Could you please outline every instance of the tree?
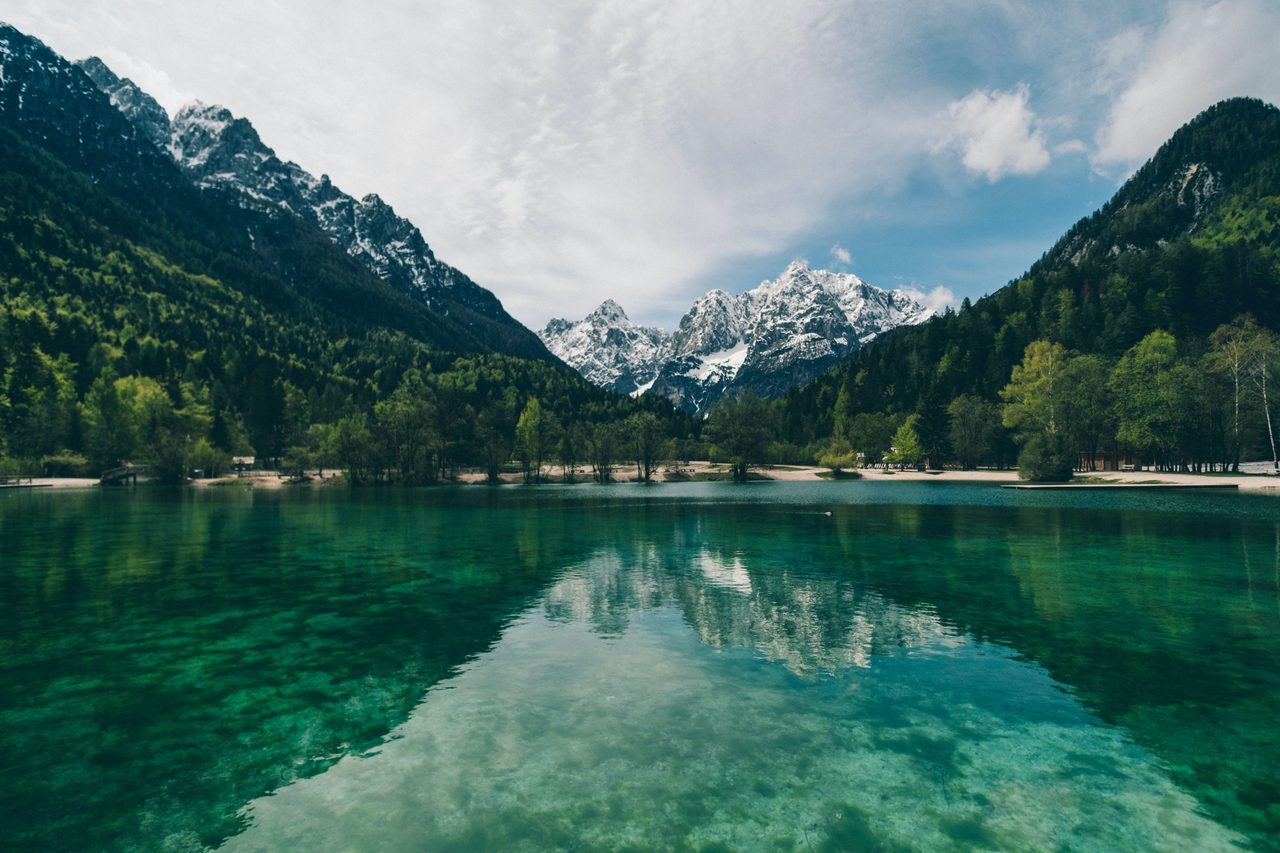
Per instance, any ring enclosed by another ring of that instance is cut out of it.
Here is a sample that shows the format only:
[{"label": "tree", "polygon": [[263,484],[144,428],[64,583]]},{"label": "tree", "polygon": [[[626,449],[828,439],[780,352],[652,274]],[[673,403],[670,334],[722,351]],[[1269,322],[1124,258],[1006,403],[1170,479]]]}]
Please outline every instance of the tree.
[{"label": "tree", "polygon": [[912,414],[905,419],[895,432],[889,452],[885,456],[886,461],[901,466],[914,466],[924,459],[924,452],[916,428],[919,416]]},{"label": "tree", "polygon": [[1040,340],[1029,344],[1025,351],[1023,361],[1012,369],[1010,380],[999,394],[1004,402],[1003,421],[1005,426],[1016,430],[1023,436],[1039,433],[1056,433],[1059,427],[1058,420],[1063,405],[1061,374],[1068,353],[1061,344]]},{"label": "tree", "polygon": [[333,441],[336,458],[341,466],[346,470],[348,480],[354,484],[364,483],[378,468],[378,456],[372,433],[369,427],[368,416],[361,414],[353,414],[340,419],[335,426]]},{"label": "tree", "polygon": [[133,453],[136,443],[135,420],[128,404],[122,399],[114,372],[107,368],[92,384],[81,405],[85,448],[91,463],[100,470],[111,468],[129,460]]},{"label": "tree", "polygon": [[1249,373],[1259,397],[1265,420],[1271,451],[1274,470],[1280,473],[1280,456],[1277,456],[1277,446],[1269,402],[1269,390],[1270,376],[1274,369],[1277,358],[1280,353],[1280,343],[1274,333],[1265,329],[1259,329],[1252,337],[1250,343]]},{"label": "tree", "polygon": [[1012,368],[1010,382],[999,392],[1004,404],[1002,412],[1004,425],[1015,430],[1017,439],[1023,447],[1018,459],[1020,477],[1035,480],[1057,478],[1064,465],[1069,478],[1073,462],[1063,420],[1066,413],[1067,384],[1063,381],[1070,354],[1061,344],[1039,340],[1031,342],[1026,348],[1022,362]]},{"label": "tree", "polygon": [[1257,323],[1251,316],[1241,315],[1229,324],[1220,325],[1210,336],[1210,369],[1229,377],[1232,390],[1231,464],[1233,471],[1238,471],[1242,448],[1241,422],[1242,383],[1248,382],[1253,355],[1253,344],[1258,331]]},{"label": "tree", "polygon": [[1020,478],[1034,482],[1060,482],[1071,479],[1073,472],[1073,454],[1064,434],[1043,432],[1031,435],[1024,444],[1018,458],[1018,468]]},{"label": "tree", "polygon": [[606,484],[611,481],[613,465],[618,456],[618,446],[620,442],[619,427],[610,421],[592,425],[586,433],[586,449],[588,461],[592,468],[594,477],[599,484]]},{"label": "tree", "polygon": [[476,439],[479,444],[485,467],[487,481],[492,484],[500,482],[501,467],[510,459],[514,442],[513,401],[507,397],[502,400],[495,401],[481,410],[477,418]]},{"label": "tree", "polygon": [[562,469],[562,480],[567,483],[573,482],[578,462],[586,446],[586,434],[581,424],[576,423],[561,430],[560,439],[557,445],[557,453]]},{"label": "tree", "polygon": [[950,443],[962,468],[969,470],[990,459],[1000,428],[1000,413],[994,404],[973,395],[960,395],[946,407],[950,418]]},{"label": "tree", "polygon": [[712,409],[703,434],[730,460],[733,479],[741,482],[747,479],[749,467],[762,459],[768,445],[775,433],[773,413],[765,402],[754,395],[748,394],[736,399],[724,398]]},{"label": "tree", "polygon": [[1070,357],[1061,369],[1060,386],[1062,403],[1061,418],[1062,430],[1072,450],[1087,455],[1090,471],[1096,467],[1097,454],[1105,437],[1114,434],[1115,429],[1113,400],[1109,383],[1111,367],[1105,358],[1094,354]]},{"label": "tree", "polygon": [[436,469],[430,457],[430,450],[435,444],[434,428],[435,406],[421,376],[414,372],[407,375],[393,394],[374,406],[374,421],[378,436],[386,449],[389,463],[395,467],[401,482],[414,483],[434,480]]},{"label": "tree", "polygon": [[631,415],[625,423],[625,429],[628,434],[637,471],[637,478],[642,482],[649,482],[658,464],[658,457],[663,443],[664,431],[662,424],[654,414],[646,411]]},{"label": "tree", "polygon": [[1160,467],[1168,467],[1175,463],[1178,423],[1188,405],[1176,369],[1178,360],[1176,339],[1167,332],[1158,330],[1149,334],[1123,355],[1112,372],[1110,387],[1115,396],[1118,440],[1152,457]]},{"label": "tree", "polygon": [[874,465],[880,462],[882,458],[892,445],[895,432],[899,425],[894,417],[886,413],[868,413],[864,412],[855,416],[850,425],[848,438],[855,451],[862,453],[864,465]]},{"label": "tree", "polygon": [[559,424],[552,412],[544,410],[538,398],[532,396],[528,401],[518,420],[516,428],[516,449],[523,463],[525,483],[535,483],[540,481],[543,461],[554,445],[560,430]]},{"label": "tree", "polygon": [[917,412],[916,430],[924,457],[932,468],[941,468],[950,452],[949,441],[950,426],[948,410],[943,404],[943,399],[935,384],[921,399]]},{"label": "tree", "polygon": [[190,468],[202,470],[205,477],[218,477],[229,467],[230,457],[226,452],[214,446],[207,438],[201,437],[195,441],[190,450],[189,464]]}]

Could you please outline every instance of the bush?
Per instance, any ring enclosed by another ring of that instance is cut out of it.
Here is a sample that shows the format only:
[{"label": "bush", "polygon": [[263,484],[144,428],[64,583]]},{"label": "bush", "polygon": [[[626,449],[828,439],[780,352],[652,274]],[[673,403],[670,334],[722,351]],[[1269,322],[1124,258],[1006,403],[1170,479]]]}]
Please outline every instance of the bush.
[{"label": "bush", "polygon": [[1032,437],[1025,443],[1018,458],[1019,478],[1033,482],[1065,482],[1073,477],[1073,456],[1065,439],[1057,435],[1040,434]]},{"label": "bush", "polygon": [[214,446],[211,442],[204,438],[196,439],[189,455],[189,468],[202,470],[205,477],[213,478],[221,476],[225,471],[229,470],[231,461],[230,456]]},{"label": "bush", "polygon": [[62,477],[83,476],[88,472],[89,464],[88,460],[84,455],[67,450],[61,450],[56,453],[47,455],[41,458],[40,465],[46,476]]},{"label": "bush", "polygon": [[858,460],[856,456],[852,451],[845,453],[826,453],[819,457],[818,464],[822,467],[831,469],[834,472],[840,472],[846,469],[852,469],[856,468],[858,464]]}]

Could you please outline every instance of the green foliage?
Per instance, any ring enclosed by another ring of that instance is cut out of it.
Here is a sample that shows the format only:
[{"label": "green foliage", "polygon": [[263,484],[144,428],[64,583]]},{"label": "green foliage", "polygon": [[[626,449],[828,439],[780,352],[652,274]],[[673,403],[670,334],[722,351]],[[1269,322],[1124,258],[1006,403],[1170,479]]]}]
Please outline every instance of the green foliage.
[{"label": "green foliage", "polygon": [[1178,369],[1177,345],[1172,335],[1157,330],[1148,335],[1120,359],[1111,377],[1111,388],[1117,399],[1117,439],[1145,453],[1160,455],[1172,450],[1177,422],[1187,403],[1184,372]]},{"label": "green foliage", "polygon": [[561,429],[560,424],[553,413],[544,411],[539,400],[535,397],[528,401],[518,420],[516,428],[516,447],[523,464],[525,482],[540,482],[543,462],[557,443]]},{"label": "green foliage", "polygon": [[710,412],[704,433],[708,440],[730,461],[733,478],[738,481],[746,481],[750,467],[763,461],[768,445],[776,433],[775,419],[769,406],[757,397],[749,394],[735,399],[724,398]]},{"label": "green foliage", "polygon": [[991,458],[995,445],[999,438],[1000,418],[997,408],[994,404],[973,395],[960,395],[946,407],[950,418],[950,442],[960,466],[965,469],[972,469]]},{"label": "green foliage", "polygon": [[818,464],[822,467],[828,468],[834,473],[840,473],[848,469],[855,469],[858,464],[858,457],[847,440],[837,438],[832,440],[822,453],[818,457]]},{"label": "green foliage", "polygon": [[660,455],[663,449],[665,436],[663,428],[656,416],[649,412],[642,412],[630,416],[624,425],[631,448],[631,455],[635,462],[638,481],[649,482],[658,466]]},{"label": "green foliage", "polygon": [[85,476],[89,471],[89,461],[84,455],[65,450],[44,456],[40,460],[40,467],[45,476],[60,477]]},{"label": "green foliage", "polygon": [[926,458],[917,429],[920,417],[914,413],[904,420],[894,434],[891,447],[885,457],[886,462],[900,466],[913,466],[918,464]]},{"label": "green foliage", "polygon": [[[1108,386],[1096,384],[1099,373],[1154,331],[1163,330],[1182,342],[1187,354],[1205,350],[1210,333],[1240,315],[1251,314],[1261,328],[1280,329],[1280,230],[1280,110],[1252,99],[1232,99],[1207,110],[1175,134],[1101,210],[1075,224],[1026,274],[991,295],[917,325],[892,330],[863,348],[830,374],[788,395],[779,412],[787,438],[804,443],[844,434],[861,450],[862,441],[852,435],[860,415],[937,411],[937,403],[967,395],[992,402],[1012,383],[1018,396],[1010,415],[1012,427],[1029,436],[1031,429],[1062,429],[1091,454],[1115,429],[1101,414],[1110,409]],[[1072,388],[1093,388],[1102,399],[1065,399],[1057,393],[1051,359],[1067,351],[1095,356],[1101,361],[1077,368],[1092,375],[1067,377]],[[1240,441],[1247,453],[1269,448],[1269,438],[1242,428]],[[1201,429],[1202,458],[1209,458],[1219,425]],[[1028,364],[1023,358],[1032,342],[1039,342],[1038,357]],[[1014,377],[1017,366],[1032,370],[1032,377]],[[930,424],[926,422],[921,439],[933,443]],[[1079,412],[1079,402],[1096,402],[1091,412]],[[1200,412],[1205,423],[1218,416]]]},{"label": "green foliage", "polygon": [[229,454],[213,445],[207,438],[201,437],[194,442],[191,448],[188,461],[190,469],[200,470],[205,477],[216,477],[221,476],[229,470],[231,465],[231,459]]},{"label": "green foliage", "polygon": [[594,479],[601,484],[606,484],[611,481],[613,468],[618,459],[623,438],[623,432],[620,425],[612,422],[602,422],[594,425],[586,430],[585,447],[588,461],[592,469]]},{"label": "green foliage", "polygon": [[1001,390],[1000,395],[1004,401],[1003,422],[1005,426],[1025,434],[1038,433],[1057,433],[1059,428],[1058,419],[1064,407],[1064,386],[1061,380],[1066,351],[1062,345],[1045,341],[1034,341],[1028,345],[1022,362],[1013,367],[1009,383]]},{"label": "green foliage", "polygon": [[1070,479],[1073,475],[1074,454],[1065,437],[1060,433],[1043,432],[1032,435],[1024,444],[1018,458],[1019,478],[1033,482],[1062,482]]}]

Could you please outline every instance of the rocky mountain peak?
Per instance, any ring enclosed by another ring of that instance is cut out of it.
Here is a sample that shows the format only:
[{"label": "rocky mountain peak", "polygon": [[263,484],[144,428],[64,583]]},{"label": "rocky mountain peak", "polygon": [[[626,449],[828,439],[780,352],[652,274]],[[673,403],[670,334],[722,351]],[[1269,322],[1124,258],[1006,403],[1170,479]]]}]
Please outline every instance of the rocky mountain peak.
[{"label": "rocky mountain peak", "polygon": [[250,122],[245,119],[235,117],[227,107],[194,101],[183,106],[173,118],[169,149],[176,160],[186,169],[200,172],[204,178],[224,183],[230,182],[232,175],[242,179],[245,171],[275,159],[274,151],[265,145]]},{"label": "rocky mountain peak", "polygon": [[615,302],[607,301],[579,323],[553,319],[540,334],[549,349],[592,381],[621,392],[661,394],[689,412],[704,412],[725,394],[749,391],[767,397],[777,396],[820,374],[867,341],[894,326],[921,322],[932,313],[904,292],[879,289],[851,274],[812,269],[799,259],[790,263],[779,277],[736,296],[718,288],[696,299],[671,336],[634,326]]},{"label": "rocky mountain peak", "polygon": [[638,326],[630,321],[622,307],[612,299],[608,299],[581,321],[573,322],[562,319],[552,319],[539,334],[548,349],[592,382],[613,391],[631,394],[643,393],[653,382],[669,348],[669,337],[660,329]]},{"label": "rocky mountain peak", "polygon": [[98,88],[108,95],[112,104],[118,109],[155,145],[165,147],[170,143],[171,125],[169,115],[158,102],[134,83],[131,79],[119,77],[95,55],[74,63],[85,72]]},{"label": "rocky mountain peak", "polygon": [[611,299],[606,299],[588,317],[609,322],[630,322],[628,316],[620,305],[615,301]]}]

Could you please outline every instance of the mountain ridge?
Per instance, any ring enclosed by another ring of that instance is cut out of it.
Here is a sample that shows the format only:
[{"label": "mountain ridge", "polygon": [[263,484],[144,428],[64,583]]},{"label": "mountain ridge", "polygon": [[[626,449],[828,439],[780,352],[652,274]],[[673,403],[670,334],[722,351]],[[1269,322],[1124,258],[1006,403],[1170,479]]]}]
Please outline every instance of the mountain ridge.
[{"label": "mountain ridge", "polygon": [[795,259],[780,276],[735,296],[718,288],[696,299],[673,332],[634,325],[614,300],[607,300],[580,322],[553,319],[538,334],[551,351],[594,383],[618,392],[663,396],[690,413],[705,412],[726,394],[750,393],[773,398],[816,376],[888,328],[925,321],[931,312],[903,290],[888,291],[868,284],[853,274],[811,269],[807,262]]},{"label": "mountain ridge", "polygon": [[498,298],[455,268],[438,260],[420,231],[375,193],[356,199],[333,185],[326,174],[317,178],[292,161],[282,161],[262,139],[250,121],[221,106],[194,101],[183,106],[171,119],[156,101],[127,78],[121,78],[96,56],[75,62],[136,129],[203,189],[227,191],[241,198],[242,205],[263,210],[281,208],[313,224],[352,257],[392,287],[461,325],[490,347],[515,355],[544,359],[549,355],[536,336],[506,312]]}]

